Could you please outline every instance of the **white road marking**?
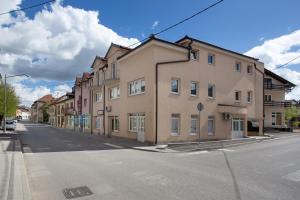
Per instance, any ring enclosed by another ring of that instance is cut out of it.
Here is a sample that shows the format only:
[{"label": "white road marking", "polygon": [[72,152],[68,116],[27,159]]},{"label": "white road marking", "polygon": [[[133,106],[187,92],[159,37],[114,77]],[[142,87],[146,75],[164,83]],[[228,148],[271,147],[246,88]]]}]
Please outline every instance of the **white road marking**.
[{"label": "white road marking", "polygon": [[205,154],[209,152],[207,151],[197,151],[195,152],[181,153],[175,155],[180,156],[187,156],[194,155]]},{"label": "white road marking", "polygon": [[221,151],[232,152],[236,150],[228,149],[222,148],[224,149],[217,149]]},{"label": "white road marking", "polygon": [[288,174],[282,177],[288,180],[296,182],[300,182],[300,170],[293,172]]},{"label": "white road marking", "polygon": [[104,143],[104,145],[105,145],[116,148],[120,149],[124,147],[121,146],[108,143]]}]

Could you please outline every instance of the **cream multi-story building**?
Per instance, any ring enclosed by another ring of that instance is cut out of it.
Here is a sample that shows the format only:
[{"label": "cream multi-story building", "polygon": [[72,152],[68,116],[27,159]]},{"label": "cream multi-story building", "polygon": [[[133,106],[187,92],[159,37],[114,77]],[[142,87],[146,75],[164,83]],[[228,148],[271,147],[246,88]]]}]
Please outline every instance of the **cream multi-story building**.
[{"label": "cream multi-story building", "polygon": [[276,129],[283,129],[287,128],[287,124],[285,122],[285,109],[292,106],[292,102],[290,101],[286,101],[285,99],[285,95],[286,93],[292,91],[290,90],[296,86],[296,85],[278,75],[274,73],[269,70],[265,69],[264,84],[264,127],[267,129],[271,129],[269,128]]},{"label": "cream multi-story building", "polygon": [[31,107],[31,120],[36,123],[41,123],[46,122],[48,121],[45,121],[43,113],[45,106],[46,106],[51,103],[52,99],[53,101],[54,99],[51,94],[50,94],[42,97],[35,101],[34,102]]},{"label": "cream multi-story building", "polygon": [[[263,64],[254,58],[204,42],[186,36],[174,43],[153,37],[133,49],[129,49],[118,45],[112,44],[104,57],[96,57],[92,65],[93,77],[91,92],[92,129],[93,133],[104,134],[134,139],[142,142],[161,143],[176,141],[187,141],[217,139],[227,139],[243,137],[248,135],[247,124],[251,123],[258,127],[258,135],[263,135],[263,84],[264,68]],[[199,113],[197,106],[200,102],[203,108]]]},{"label": "cream multi-story building", "polygon": [[55,104],[56,106],[56,126],[60,128],[64,128],[73,129],[75,128],[74,125],[75,110],[74,107],[74,94],[72,93],[65,93],[67,94],[57,99]]}]

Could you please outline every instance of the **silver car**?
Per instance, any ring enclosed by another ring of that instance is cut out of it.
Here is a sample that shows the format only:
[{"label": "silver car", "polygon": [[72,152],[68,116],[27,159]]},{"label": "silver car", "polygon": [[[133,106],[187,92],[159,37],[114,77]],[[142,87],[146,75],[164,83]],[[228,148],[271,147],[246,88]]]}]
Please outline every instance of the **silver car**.
[{"label": "silver car", "polygon": [[11,130],[15,131],[16,127],[16,123],[12,120],[7,120],[6,123],[6,130]]}]

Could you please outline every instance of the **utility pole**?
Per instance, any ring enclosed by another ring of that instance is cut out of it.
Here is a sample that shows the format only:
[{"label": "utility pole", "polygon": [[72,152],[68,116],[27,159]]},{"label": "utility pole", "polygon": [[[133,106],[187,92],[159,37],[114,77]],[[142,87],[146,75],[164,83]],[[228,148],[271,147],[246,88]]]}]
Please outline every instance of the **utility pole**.
[{"label": "utility pole", "polygon": [[3,133],[6,133],[6,80],[7,76],[5,73],[4,82],[4,113],[3,118],[4,116],[3,120],[4,124],[3,125]]}]

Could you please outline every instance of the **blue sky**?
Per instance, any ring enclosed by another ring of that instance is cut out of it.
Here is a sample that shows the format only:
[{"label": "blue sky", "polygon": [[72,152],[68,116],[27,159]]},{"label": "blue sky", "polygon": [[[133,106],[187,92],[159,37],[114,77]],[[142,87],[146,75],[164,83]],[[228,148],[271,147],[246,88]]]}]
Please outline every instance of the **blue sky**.
[{"label": "blue sky", "polygon": [[[300,1],[294,0],[285,1],[273,0],[265,0],[261,1],[255,0],[225,0],[220,4],[204,13],[181,25],[159,36],[165,40],[175,41],[187,34],[187,35],[236,51],[253,55],[263,59],[267,57],[260,51],[248,51],[255,47],[264,48],[264,42],[278,38],[284,35],[288,35],[300,29]],[[125,1],[109,0],[65,0],[60,2],[59,7],[48,9],[49,14],[41,13],[46,8],[40,7],[29,10],[24,13],[28,20],[37,21],[35,19],[37,15],[41,15],[49,16],[53,10],[66,9],[66,5],[73,9],[78,8],[83,11],[95,11],[99,12],[98,20],[100,24],[116,33],[119,37],[118,41],[124,45],[129,44],[136,39],[140,40],[152,33],[160,30],[208,6],[217,1],[205,0],[200,1],[192,0],[157,0],[147,1],[129,0]],[[81,48],[76,52],[72,51],[75,47],[70,50],[67,46],[62,56],[58,55],[54,55],[39,49],[35,54],[35,49],[29,54],[26,52],[17,56],[32,56],[32,61],[37,58],[51,60],[51,56],[53,56],[53,68],[57,67],[58,71],[73,60],[77,59],[81,54],[80,63],[83,66],[76,66],[77,75],[88,70],[92,62],[91,58],[96,54],[100,55],[104,53],[109,43],[100,43],[98,38],[93,38],[99,46],[92,48],[85,46]],[[34,73],[36,72],[35,67],[39,67],[42,63],[31,64],[33,70],[28,72],[33,74],[34,81],[30,80],[21,81],[22,85],[19,89],[26,86],[34,90],[39,87],[46,87],[51,93],[55,92],[55,88],[62,85],[65,80],[70,89],[72,76],[61,77],[52,71],[47,71],[49,77],[40,77]],[[267,63],[271,69],[288,59],[299,52],[299,45],[294,46],[291,43],[287,48],[295,54],[287,54],[287,50],[280,50],[282,54],[282,59]],[[66,31],[66,25],[61,25],[59,21],[49,23],[50,20],[55,20],[54,16],[52,19],[44,18],[39,21],[47,24],[47,28],[55,34],[61,30]],[[19,8],[28,6],[43,1],[27,0],[12,0],[16,2],[15,7]],[[16,63],[21,63],[26,66],[26,59],[17,58],[19,62],[15,62],[12,73],[17,72],[22,69]],[[293,71],[300,72],[298,62],[293,62],[288,68]],[[4,54],[6,50],[11,54],[16,54],[11,50],[5,47],[6,44],[1,44]],[[94,31],[90,28],[89,33],[84,33],[90,38]],[[292,71],[275,71],[282,75]],[[77,15],[77,12],[70,11],[70,16]],[[115,42],[117,40],[101,36],[103,38]],[[83,26],[84,21],[78,22],[78,26]],[[153,30],[152,25],[157,21],[157,26]],[[298,77],[294,77],[296,81],[300,80],[300,73]],[[12,26],[11,31],[17,31]],[[68,41],[73,44],[78,41]],[[275,53],[267,56],[276,55],[279,51]],[[59,74],[66,73],[68,71],[63,71]],[[101,35],[100,28],[97,33]],[[26,99],[26,104],[30,101]],[[48,91],[46,89],[43,94]],[[66,13],[66,11],[60,11]]]}]

